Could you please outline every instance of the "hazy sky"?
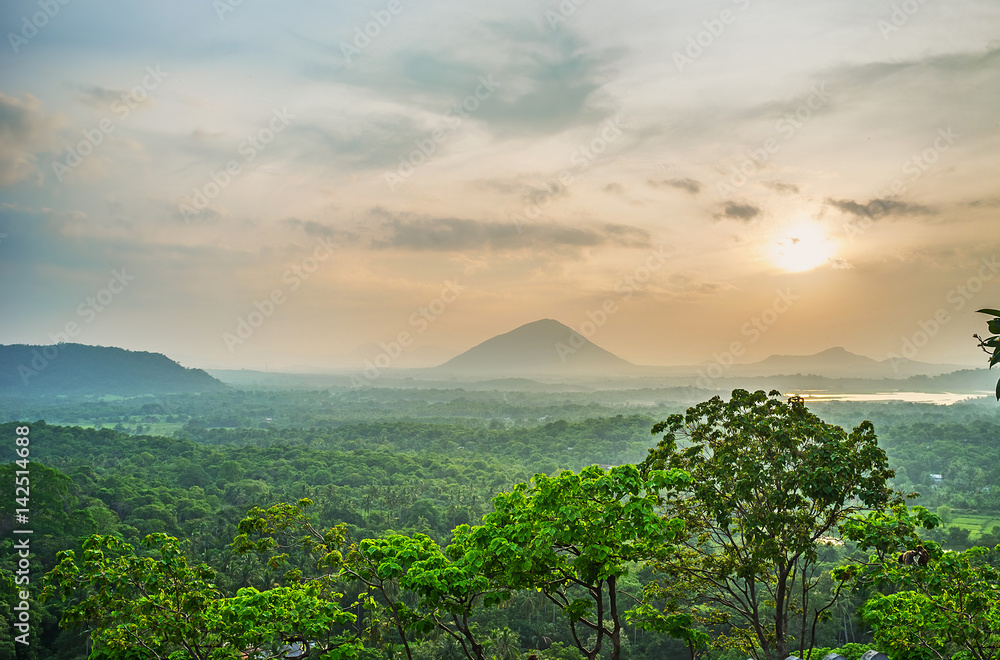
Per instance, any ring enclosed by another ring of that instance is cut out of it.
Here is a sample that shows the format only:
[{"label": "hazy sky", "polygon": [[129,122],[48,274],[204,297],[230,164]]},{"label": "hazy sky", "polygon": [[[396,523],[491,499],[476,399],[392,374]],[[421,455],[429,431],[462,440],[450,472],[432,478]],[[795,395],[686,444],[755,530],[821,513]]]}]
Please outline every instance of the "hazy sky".
[{"label": "hazy sky", "polygon": [[644,364],[696,363],[738,346],[740,362],[837,346],[878,359],[903,352],[921,361],[983,365],[970,334],[986,327],[976,308],[1000,306],[1000,6],[995,0],[630,2],[510,0],[500,3],[388,0],[350,2],[9,0],[0,9],[5,42],[0,50],[0,343],[49,343],[59,339],[166,353],[186,366],[268,368],[358,363],[403,336],[406,353],[392,364],[434,363],[526,322],[554,317],[625,359]]}]

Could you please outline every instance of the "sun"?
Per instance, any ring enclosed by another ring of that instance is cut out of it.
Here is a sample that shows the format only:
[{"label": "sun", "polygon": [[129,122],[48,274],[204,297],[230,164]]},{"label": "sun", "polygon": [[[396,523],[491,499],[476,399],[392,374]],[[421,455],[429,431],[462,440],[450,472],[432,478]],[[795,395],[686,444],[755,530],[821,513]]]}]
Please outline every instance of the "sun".
[{"label": "sun", "polygon": [[835,252],[836,246],[834,242],[817,223],[805,220],[795,222],[779,234],[777,239],[770,247],[770,259],[774,265],[787,272],[802,272],[813,269],[828,262]]}]

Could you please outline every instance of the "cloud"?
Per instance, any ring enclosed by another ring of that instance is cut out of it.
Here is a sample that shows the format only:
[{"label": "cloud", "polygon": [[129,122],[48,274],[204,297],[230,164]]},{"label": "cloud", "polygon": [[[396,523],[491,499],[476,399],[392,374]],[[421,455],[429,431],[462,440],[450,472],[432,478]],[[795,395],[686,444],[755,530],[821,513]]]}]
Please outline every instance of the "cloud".
[{"label": "cloud", "polygon": [[722,212],[714,215],[715,219],[733,219],[745,221],[749,221],[761,214],[761,209],[752,205],[733,202],[725,202]]},{"label": "cloud", "polygon": [[528,205],[535,204],[541,205],[569,195],[567,187],[556,180],[527,182],[516,179],[510,180],[488,180],[480,182],[481,186],[505,195],[517,196],[522,202]]},{"label": "cloud", "polygon": [[655,188],[667,187],[671,187],[683,190],[695,195],[701,192],[702,186],[701,182],[688,178],[681,179],[667,179],[659,181],[652,180],[646,181],[649,185]]},{"label": "cloud", "polygon": [[528,204],[542,204],[567,195],[568,193],[567,188],[559,182],[553,182],[537,187],[532,186],[523,194],[524,201]]},{"label": "cloud", "polygon": [[470,257],[463,254],[451,256],[448,260],[462,266],[464,274],[471,275],[481,270],[488,269],[490,266],[489,261],[484,257],[480,256],[474,257]]},{"label": "cloud", "polygon": [[842,270],[853,269],[854,267],[853,263],[850,262],[845,259],[838,257],[830,258],[828,261],[833,269],[838,270]]},{"label": "cloud", "polygon": [[937,212],[930,207],[887,199],[874,199],[865,204],[850,200],[837,200],[828,197],[824,202],[843,212],[860,217],[876,219],[883,216],[932,215]]},{"label": "cloud", "polygon": [[508,61],[494,70],[508,78],[495,103],[490,99],[478,114],[497,131],[525,134],[565,130],[569,127],[598,122],[615,113],[606,99],[602,97],[600,90],[611,77],[610,70],[614,62],[624,55],[624,51],[609,49],[595,51],[592,45],[585,45],[569,30],[541,33],[531,24],[520,25],[495,23],[492,27],[496,37],[511,42],[506,49]]},{"label": "cloud", "polygon": [[51,115],[46,116],[43,112],[41,102],[31,94],[23,93],[21,99],[10,97],[0,93],[0,186],[8,186],[33,178],[41,181],[42,173],[37,166],[37,152],[49,152],[55,149],[55,133],[63,123],[61,119]]},{"label": "cloud", "polygon": [[330,226],[310,220],[301,220],[297,218],[288,218],[281,221],[281,224],[294,228],[302,229],[307,235],[329,237],[335,235],[335,229]]},{"label": "cloud", "polygon": [[199,224],[215,223],[229,215],[225,210],[211,204],[201,209],[193,209],[186,198],[175,198],[173,202],[161,201],[157,204],[171,219],[188,224],[192,223]]},{"label": "cloud", "polygon": [[968,206],[975,208],[985,208],[1000,207],[1000,199],[994,198],[990,198],[986,199],[982,199],[974,200],[968,203]]},{"label": "cloud", "polygon": [[[510,251],[529,249],[545,251],[609,246],[634,248],[650,246],[650,234],[641,228],[611,223],[593,227],[570,227],[554,223],[533,223],[519,228],[510,222],[483,221],[446,217],[419,217],[408,214],[395,214],[376,207],[372,215],[383,218],[369,243],[373,249],[403,249],[419,251],[464,251],[488,248],[494,251]],[[362,240],[359,233],[352,237],[357,241]]]},{"label": "cloud", "polygon": [[735,290],[735,286],[727,282],[706,280],[693,273],[679,272],[671,275],[668,280],[673,287],[674,293],[682,298],[690,298],[696,296],[711,296]]},{"label": "cloud", "polygon": [[108,109],[115,101],[128,93],[123,90],[117,90],[95,85],[80,85],[79,87],[81,100],[88,105],[104,109]]},{"label": "cloud", "polygon": [[[955,83],[955,76],[974,76],[984,72],[994,75],[1000,65],[1000,46],[995,43],[991,47],[975,52],[958,52],[934,53],[911,59],[875,62],[859,65],[847,65],[838,72],[840,79],[830,85],[838,90],[852,85],[859,92],[878,86],[884,87],[897,79],[901,82],[913,77],[920,77],[923,83],[935,86],[946,85],[950,88]],[[989,94],[987,90],[979,90],[995,100],[991,107],[997,107],[996,94]],[[968,99],[963,95],[959,100],[964,103]],[[922,88],[920,93],[926,93],[926,88]]]},{"label": "cloud", "polygon": [[[47,208],[34,209],[5,204],[0,207],[0,231],[11,235],[12,243],[8,251],[3,253],[0,262],[3,282],[20,283],[22,290],[31,290],[31,281],[41,276],[51,282],[66,277],[70,288],[76,287],[75,278],[78,274],[101,268],[109,262],[121,263],[125,255],[135,256],[139,243],[111,241],[94,230],[94,222],[79,210],[64,211]],[[10,278],[4,269],[10,268]]]},{"label": "cloud", "polygon": [[794,184],[790,184],[779,182],[765,182],[764,185],[781,194],[797,194],[801,191],[798,186]]},{"label": "cloud", "polygon": [[411,117],[396,113],[370,113],[365,116],[337,117],[336,122],[327,125],[317,122],[300,122],[290,127],[283,138],[288,152],[296,152],[301,159],[328,165],[338,165],[342,167],[394,168],[399,164],[400,159],[418,148],[417,141],[430,139],[433,129],[423,125]]},{"label": "cloud", "polygon": [[625,190],[621,184],[613,182],[606,185],[603,190],[607,193],[611,194],[620,195],[624,194]]},{"label": "cloud", "polygon": [[[539,32],[537,24],[527,20],[478,22],[450,35],[447,41],[406,40],[387,58],[361,57],[351,64],[345,63],[340,55],[307,65],[306,75],[345,85],[360,91],[367,99],[377,99],[408,107],[409,111],[441,115],[478,91],[481,99],[466,121],[481,122],[496,134],[525,135],[562,131],[578,126],[597,123],[615,112],[601,89],[612,77],[611,68],[625,53],[624,49],[596,50],[569,30]],[[492,80],[496,88],[484,99],[480,78]]]},{"label": "cloud", "polygon": [[621,246],[626,247],[648,247],[650,244],[650,236],[648,232],[642,229],[631,226],[619,224],[605,224],[602,228],[605,233]]},{"label": "cloud", "polygon": [[[963,117],[968,108],[977,108],[977,117],[995,116],[1000,109],[1000,97],[995,91],[1000,78],[1000,44],[994,39],[987,48],[977,47],[975,41],[960,48],[932,40],[911,57],[850,64],[835,68],[824,75],[841,109],[853,108],[859,122],[876,123],[890,127],[892,133],[912,139],[933,140],[935,131],[961,119],[969,133],[982,131],[982,137],[995,134],[991,121]],[[899,107],[921,107],[921,111],[906,121],[897,121]],[[872,102],[871,90],[879,90],[877,102]],[[932,52],[936,49],[946,49],[950,52]],[[871,130],[865,126],[861,130]]]}]

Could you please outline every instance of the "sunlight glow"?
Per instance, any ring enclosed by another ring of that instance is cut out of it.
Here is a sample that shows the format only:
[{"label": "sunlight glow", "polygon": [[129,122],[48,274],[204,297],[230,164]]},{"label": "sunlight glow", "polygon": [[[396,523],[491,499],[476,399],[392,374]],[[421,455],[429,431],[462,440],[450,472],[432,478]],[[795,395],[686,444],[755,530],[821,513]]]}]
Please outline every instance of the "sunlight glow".
[{"label": "sunlight glow", "polygon": [[796,222],[780,233],[778,239],[770,246],[770,259],[774,265],[788,272],[801,272],[813,269],[828,262],[835,252],[836,246],[834,242],[817,223],[806,220]]}]

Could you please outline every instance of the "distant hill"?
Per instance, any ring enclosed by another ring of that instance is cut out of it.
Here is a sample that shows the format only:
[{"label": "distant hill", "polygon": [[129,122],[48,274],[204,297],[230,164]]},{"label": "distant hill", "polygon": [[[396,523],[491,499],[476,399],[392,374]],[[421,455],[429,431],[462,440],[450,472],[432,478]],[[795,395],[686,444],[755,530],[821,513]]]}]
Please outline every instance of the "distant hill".
[{"label": "distant hill", "polygon": [[906,378],[917,375],[932,376],[953,372],[965,368],[958,365],[947,365],[924,363],[902,358],[879,361],[852,353],[841,347],[834,347],[812,355],[774,355],[754,363],[733,365],[729,372],[731,374],[761,376],[807,374],[821,375],[831,378]]},{"label": "distant hill", "polygon": [[551,319],[544,319],[523,325],[511,331],[489,339],[444,363],[434,370],[464,375],[478,375],[484,378],[497,375],[558,375],[607,374],[633,372],[635,365],[597,346],[564,324]]},{"label": "distant hill", "polygon": [[132,396],[136,395],[212,391],[227,389],[226,385],[199,369],[187,369],[159,353],[131,351],[113,347],[102,347],[68,343],[48,346],[20,345],[0,345],[0,393],[8,395],[107,395]]}]

